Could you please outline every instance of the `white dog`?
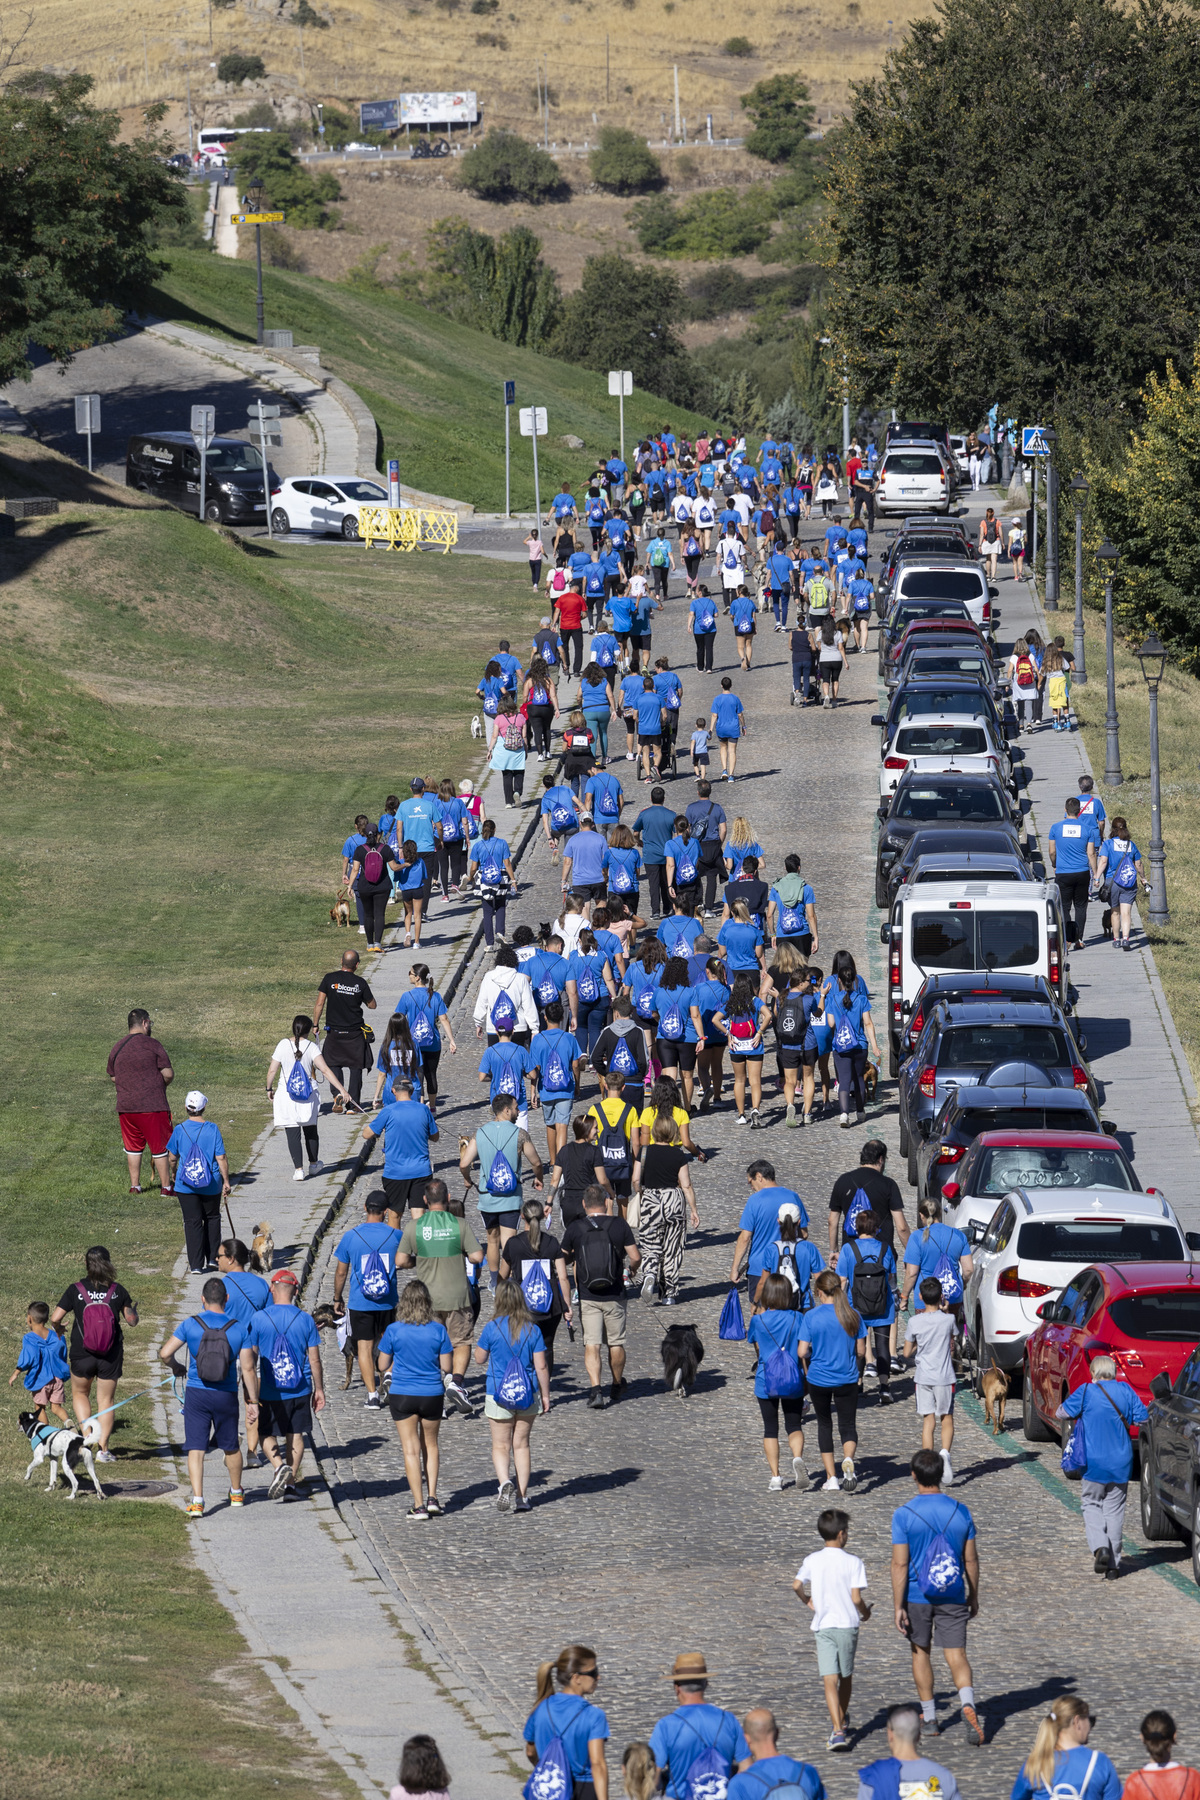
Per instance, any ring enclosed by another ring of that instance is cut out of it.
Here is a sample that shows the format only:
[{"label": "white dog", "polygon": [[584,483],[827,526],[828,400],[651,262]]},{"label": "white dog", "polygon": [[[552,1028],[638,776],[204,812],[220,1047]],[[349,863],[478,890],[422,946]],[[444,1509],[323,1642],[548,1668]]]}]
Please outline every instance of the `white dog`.
[{"label": "white dog", "polygon": [[77,1498],[79,1485],[75,1470],[82,1461],[99,1498],[105,1497],[96,1474],[93,1457],[93,1447],[99,1440],[99,1420],[94,1415],[84,1422],[82,1433],[72,1427],[52,1423],[40,1424],[36,1412],[24,1412],[19,1415],[19,1425],[33,1447],[33,1455],[23,1478],[28,1482],[39,1464],[48,1459],[50,1464],[50,1478],[46,1491],[52,1491],[56,1486],[60,1464],[71,1487],[70,1499]]}]

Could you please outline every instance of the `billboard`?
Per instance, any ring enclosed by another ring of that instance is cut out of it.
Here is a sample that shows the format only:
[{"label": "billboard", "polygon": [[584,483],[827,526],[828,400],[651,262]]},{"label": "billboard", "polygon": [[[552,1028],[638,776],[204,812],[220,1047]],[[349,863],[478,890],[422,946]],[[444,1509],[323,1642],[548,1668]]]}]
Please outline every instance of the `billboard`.
[{"label": "billboard", "polygon": [[460,91],[453,92],[414,92],[400,95],[400,122],[406,125],[448,124],[457,123],[474,124],[478,118],[476,91]]},{"label": "billboard", "polygon": [[397,130],[401,123],[399,100],[385,100],[376,102],[360,103],[360,130],[364,132]]}]

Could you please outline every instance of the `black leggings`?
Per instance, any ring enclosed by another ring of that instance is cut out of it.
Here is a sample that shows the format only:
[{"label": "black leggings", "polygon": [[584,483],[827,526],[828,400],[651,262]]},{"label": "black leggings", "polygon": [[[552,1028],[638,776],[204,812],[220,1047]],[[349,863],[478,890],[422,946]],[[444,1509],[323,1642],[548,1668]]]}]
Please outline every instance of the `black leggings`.
[{"label": "black leggings", "polygon": [[798,1395],[776,1398],[758,1398],[763,1428],[762,1436],[766,1439],[779,1440],[778,1413],[782,1407],[785,1433],[789,1436],[802,1430],[803,1402],[803,1392]]},{"label": "black leggings", "polygon": [[506,805],[511,806],[517,798],[523,795],[524,775],[524,768],[503,768],[502,774],[504,798]]},{"label": "black leggings", "polygon": [[221,1196],[179,1191],[177,1195],[181,1208],[189,1270],[199,1272],[215,1264],[217,1248],[221,1237]]},{"label": "black leggings", "polygon": [[832,1417],[836,1407],[839,1440],[843,1443],[857,1441],[856,1421],[859,1392],[857,1381],[832,1388],[810,1385],[808,1390],[817,1419],[818,1447],[822,1453],[834,1453],[834,1444]]},{"label": "black leggings", "polygon": [[713,667],[713,655],[716,633],[693,633],[696,646],[696,668],[701,671],[711,671]]},{"label": "black leggings", "polygon": [[337,1062],[331,1057],[327,1040],[324,1054],[327,1064],[337,1078],[348,1091],[351,1099],[357,1103],[361,1099],[363,1068],[359,1066],[349,1068]]},{"label": "black leggings", "polygon": [[497,904],[485,897],[482,901],[483,926],[485,943],[489,948],[493,945],[495,933],[505,934],[506,925],[506,899]]},{"label": "black leggings", "polygon": [[438,870],[438,881],[443,890],[447,890],[452,885],[460,884],[465,875],[467,850],[465,842],[453,841],[448,844],[440,845],[437,850]]},{"label": "black leggings", "polygon": [[382,944],[386,920],[386,908],[391,895],[390,886],[386,886],[377,893],[367,892],[361,894],[362,919],[369,946]]},{"label": "black leggings", "polygon": [[421,1052],[422,1070],[422,1077],[427,1099],[436,1098],[438,1093],[437,1074],[441,1054],[440,1050]]},{"label": "black leggings", "polygon": [[888,1393],[891,1368],[890,1343],[890,1325],[868,1325],[868,1330],[872,1337],[880,1393]]},{"label": "black leggings", "polygon": [[533,737],[533,748],[536,753],[549,756],[551,743],[551,723],[554,716],[553,708],[548,705],[530,706],[528,715]]},{"label": "black leggings", "polygon": [[301,1146],[302,1137],[310,1162],[319,1161],[319,1126],[315,1123],[284,1127],[287,1145],[295,1169],[303,1168],[303,1156]]},{"label": "black leggings", "polygon": [[581,675],[583,658],[583,632],[581,627],[571,630],[563,629],[560,634],[563,646],[563,672],[565,677],[569,672],[568,665],[571,661],[572,646],[574,650],[574,665],[573,674],[576,679]]}]

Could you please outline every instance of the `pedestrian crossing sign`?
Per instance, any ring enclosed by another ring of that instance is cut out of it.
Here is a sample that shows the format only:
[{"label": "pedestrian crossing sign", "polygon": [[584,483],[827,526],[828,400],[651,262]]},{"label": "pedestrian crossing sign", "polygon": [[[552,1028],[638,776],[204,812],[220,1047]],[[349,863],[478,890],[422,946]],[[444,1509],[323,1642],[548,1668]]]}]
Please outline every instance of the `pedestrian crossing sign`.
[{"label": "pedestrian crossing sign", "polygon": [[1022,427],[1022,453],[1023,457],[1044,456],[1049,455],[1049,447],[1044,436],[1044,428],[1040,425]]}]

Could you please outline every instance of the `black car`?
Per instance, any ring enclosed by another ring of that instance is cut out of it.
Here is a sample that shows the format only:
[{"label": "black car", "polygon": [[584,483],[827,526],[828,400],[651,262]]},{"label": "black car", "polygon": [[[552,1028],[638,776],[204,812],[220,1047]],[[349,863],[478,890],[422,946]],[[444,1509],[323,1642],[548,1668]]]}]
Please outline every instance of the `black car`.
[{"label": "black car", "polygon": [[935,620],[943,617],[973,623],[967,604],[962,600],[913,597],[899,601],[890,607],[882,623],[878,638],[879,674],[883,674],[890,664],[893,654],[909,625],[919,619]]},{"label": "black car", "polygon": [[1115,1124],[1102,1124],[1086,1091],[1054,1087],[996,1087],[975,1085],[953,1092],[919,1137],[907,1145],[907,1179],[916,1186],[919,1197],[941,1197],[943,1182],[956,1172],[970,1146],[984,1131],[1042,1131],[1116,1134]]},{"label": "black car", "polygon": [[949,554],[961,559],[978,560],[978,545],[960,522],[939,518],[935,522],[902,529],[893,536],[883,560],[881,585],[889,586],[898,563],[905,557]]},{"label": "black car", "polygon": [[1150,1384],[1151,1396],[1148,1419],[1139,1430],[1141,1522],[1146,1539],[1158,1540],[1179,1536],[1190,1538],[1193,1579],[1200,1587],[1200,1346],[1188,1358],[1173,1384],[1166,1373],[1155,1375]]},{"label": "black car", "polygon": [[922,654],[934,653],[955,658],[959,670],[963,667],[985,670],[990,651],[982,627],[957,619],[951,619],[939,628],[924,629],[931,621],[917,621],[907,629],[891,654],[887,665],[881,672],[884,676],[886,689],[890,692],[907,679],[918,657]]},{"label": "black car", "polygon": [[871,723],[881,728],[881,756],[885,751],[902,719],[941,715],[966,715],[980,712],[990,722],[997,738],[1016,735],[1016,721],[1006,719],[1004,710],[990,686],[980,680],[948,677],[940,671],[928,676],[924,669],[910,664],[905,680],[891,694],[886,714],[872,715]]},{"label": "black car", "polygon": [[[1004,697],[1000,676],[989,652],[972,646],[921,644],[905,660],[903,682],[924,678],[971,680],[982,686],[1000,702]],[[1016,721],[1010,707],[1007,714],[1012,733],[1016,734]]]},{"label": "black car", "polygon": [[1003,972],[984,974],[978,971],[931,972],[919,989],[899,1036],[899,1048],[901,1062],[911,1054],[933,1007],[940,1001],[973,1000],[1003,1001],[1009,1004],[1060,1005],[1058,997],[1045,977]]},{"label": "black car", "polygon": [[889,878],[896,861],[911,838],[924,827],[949,832],[961,827],[972,830],[1009,828],[1020,844],[1025,838],[1024,818],[1019,804],[1013,801],[996,775],[940,773],[929,775],[906,770],[888,804],[880,807],[881,824],[875,881],[876,906],[890,906]]},{"label": "black car", "polygon": [[[232,523],[267,522],[266,487],[277,487],[278,478],[269,464],[265,473],[261,453],[254,445],[233,437],[214,437],[208,447],[205,460],[204,517],[211,522]],[[200,514],[201,457],[189,431],[163,431],[132,436],[127,445],[126,485],[158,496],[184,511]]]},{"label": "black car", "polygon": [[987,828],[964,827],[946,830],[938,826],[918,831],[908,840],[890,868],[887,879],[887,906],[889,910],[901,885],[911,879],[919,861],[930,856],[945,856],[948,867],[956,866],[956,874],[950,879],[970,879],[978,857],[1017,856],[1026,862],[1031,874],[1035,874],[1029,849],[1021,844],[1015,827],[1007,823]]}]

